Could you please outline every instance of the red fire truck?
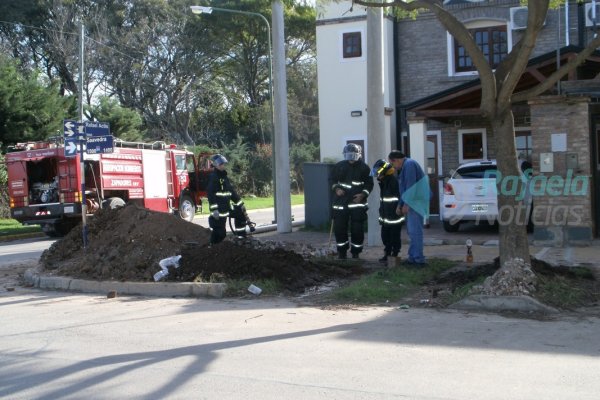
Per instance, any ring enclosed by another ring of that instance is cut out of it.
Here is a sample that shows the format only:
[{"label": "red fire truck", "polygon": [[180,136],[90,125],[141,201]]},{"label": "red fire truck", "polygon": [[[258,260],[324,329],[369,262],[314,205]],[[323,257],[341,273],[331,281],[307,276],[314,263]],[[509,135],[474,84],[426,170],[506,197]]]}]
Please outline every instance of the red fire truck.
[{"label": "red fire truck", "polygon": [[201,154],[199,160],[192,153],[175,145],[168,145],[162,141],[151,143],[126,142],[115,139],[113,153],[83,154],[83,172],[79,153],[73,157],[65,157],[65,146],[60,140],[52,141],[20,143],[4,156],[7,164],[11,216],[23,224],[39,224],[48,236],[63,236],[82,220],[82,172],[85,179],[85,198],[88,216],[105,207],[115,208],[131,202],[152,210],[172,213],[187,221],[192,221],[197,208],[201,209],[210,167],[206,154]]}]

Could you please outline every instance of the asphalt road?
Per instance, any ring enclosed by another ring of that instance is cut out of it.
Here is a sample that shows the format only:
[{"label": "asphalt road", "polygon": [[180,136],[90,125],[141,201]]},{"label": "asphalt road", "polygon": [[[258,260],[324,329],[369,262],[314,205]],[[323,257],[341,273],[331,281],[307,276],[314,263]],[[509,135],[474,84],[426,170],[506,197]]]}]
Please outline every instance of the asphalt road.
[{"label": "asphalt road", "polygon": [[[214,300],[210,299],[125,297],[108,298],[103,295],[90,295],[36,290],[13,285],[11,292],[6,285],[0,285],[0,398],[15,399],[292,399],[546,399],[597,399],[600,392],[600,319],[596,317],[577,318],[566,315],[543,321],[464,312],[390,307],[361,307],[323,308],[312,306],[301,298],[287,299],[278,297]],[[54,240],[29,239],[0,245],[0,271],[6,275],[5,266],[16,261],[35,260]]]},{"label": "asphalt road", "polygon": [[336,399],[546,399],[597,399],[600,388],[598,373],[600,369],[600,321],[596,319],[581,320],[565,318],[555,321],[515,319],[492,315],[385,307],[356,307],[340,309],[324,309],[306,306],[279,297],[234,300],[160,299],[80,295],[19,289],[14,292],[0,292],[0,398],[15,399]]}]

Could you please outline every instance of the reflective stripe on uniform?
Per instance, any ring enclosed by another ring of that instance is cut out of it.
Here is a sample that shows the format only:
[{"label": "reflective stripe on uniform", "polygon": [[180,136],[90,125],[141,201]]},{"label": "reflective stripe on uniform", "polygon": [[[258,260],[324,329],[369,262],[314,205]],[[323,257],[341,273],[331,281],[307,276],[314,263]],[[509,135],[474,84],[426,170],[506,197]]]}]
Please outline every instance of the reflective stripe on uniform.
[{"label": "reflective stripe on uniform", "polygon": [[219,197],[227,197],[231,196],[231,192],[216,192],[216,194],[215,195]]},{"label": "reflective stripe on uniform", "polygon": [[360,203],[350,203],[352,204],[348,204],[348,208],[362,208],[366,207],[366,204]]},{"label": "reflective stripe on uniform", "polygon": [[384,202],[392,202],[397,201],[400,199],[397,197],[385,197],[381,200]]},{"label": "reflective stripe on uniform", "polygon": [[381,221],[385,224],[399,224],[403,222],[403,219],[401,218],[394,220],[389,219],[385,218]]},{"label": "reflective stripe on uniform", "polygon": [[342,243],[338,243],[336,244],[337,246],[338,247],[342,247],[348,245],[349,242],[347,241]]},{"label": "reflective stripe on uniform", "polygon": [[362,249],[363,247],[363,245],[362,244],[358,244],[350,243],[350,245],[354,248],[358,249]]}]

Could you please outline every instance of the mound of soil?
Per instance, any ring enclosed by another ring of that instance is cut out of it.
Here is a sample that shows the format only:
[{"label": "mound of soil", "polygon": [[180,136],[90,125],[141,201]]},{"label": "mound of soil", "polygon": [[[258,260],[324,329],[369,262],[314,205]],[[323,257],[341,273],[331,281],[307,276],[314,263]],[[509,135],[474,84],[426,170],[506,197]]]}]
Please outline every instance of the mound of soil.
[{"label": "mound of soil", "polygon": [[333,279],[352,275],[352,271],[332,265],[318,265],[305,259],[294,251],[258,244],[259,240],[252,238],[234,241],[228,240],[210,247],[210,230],[198,225],[184,221],[168,214],[151,211],[134,205],[128,205],[122,208],[101,210],[88,222],[88,245],[83,249],[81,228],[76,228],[42,254],[41,263],[45,269],[55,274],[94,280],[154,281],[153,275],[160,270],[159,260],[180,254],[179,268],[171,268],[166,280],[191,281],[202,281],[232,279],[258,280],[263,279],[273,279],[281,283],[282,287],[293,292],[299,292],[306,288],[324,283]]}]

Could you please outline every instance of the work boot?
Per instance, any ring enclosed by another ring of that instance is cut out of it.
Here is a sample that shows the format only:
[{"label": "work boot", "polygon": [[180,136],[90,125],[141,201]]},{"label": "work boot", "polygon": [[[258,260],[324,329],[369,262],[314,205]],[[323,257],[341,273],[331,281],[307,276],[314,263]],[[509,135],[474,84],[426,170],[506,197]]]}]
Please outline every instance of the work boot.
[{"label": "work boot", "polygon": [[345,260],[343,259],[347,259],[347,256],[345,251],[342,251],[338,252],[338,259]]},{"label": "work boot", "polygon": [[398,254],[398,252],[392,252],[390,259],[388,264],[393,267],[398,267],[401,263],[401,258]]},{"label": "work boot", "polygon": [[352,258],[355,259],[359,259],[359,253],[352,253]]},{"label": "work boot", "polygon": [[381,264],[387,265],[388,256],[386,253],[383,257],[378,260]]}]

